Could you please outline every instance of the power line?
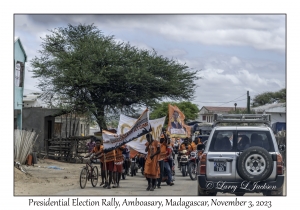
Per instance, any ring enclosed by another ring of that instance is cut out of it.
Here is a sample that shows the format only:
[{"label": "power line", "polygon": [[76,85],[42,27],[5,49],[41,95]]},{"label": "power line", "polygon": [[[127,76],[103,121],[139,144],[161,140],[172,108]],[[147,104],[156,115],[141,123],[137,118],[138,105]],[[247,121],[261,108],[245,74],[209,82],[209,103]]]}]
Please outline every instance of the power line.
[{"label": "power line", "polygon": [[[208,102],[196,101],[192,101],[194,102],[207,103],[228,103],[233,101],[246,95],[246,94],[243,95],[237,98],[227,102]],[[246,99],[241,99],[244,100]]]},{"label": "power line", "polygon": [[243,95],[237,98],[227,102],[220,105],[219,106],[232,102],[240,101],[245,100],[247,99],[235,100],[242,97],[246,95],[246,94]]}]

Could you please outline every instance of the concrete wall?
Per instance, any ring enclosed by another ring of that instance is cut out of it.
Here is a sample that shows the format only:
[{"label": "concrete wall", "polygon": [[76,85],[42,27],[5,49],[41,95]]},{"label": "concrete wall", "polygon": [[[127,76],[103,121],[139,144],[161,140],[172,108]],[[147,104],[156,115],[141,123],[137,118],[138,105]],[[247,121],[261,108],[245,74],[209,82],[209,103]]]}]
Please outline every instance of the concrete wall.
[{"label": "concrete wall", "polygon": [[[44,140],[51,136],[53,137],[54,127],[55,118],[50,116],[59,113],[60,111],[59,109],[55,109],[35,108],[25,108],[24,106],[22,115],[23,125],[23,129],[30,130],[34,129],[33,130],[37,132],[38,136],[35,146],[40,149],[44,151]],[[51,133],[49,133],[48,128],[48,124],[51,123],[52,129]]]},{"label": "concrete wall", "polygon": [[275,123],[276,122],[286,122],[286,113],[275,113],[269,112],[271,113],[266,112],[266,114],[271,114],[271,124]]}]

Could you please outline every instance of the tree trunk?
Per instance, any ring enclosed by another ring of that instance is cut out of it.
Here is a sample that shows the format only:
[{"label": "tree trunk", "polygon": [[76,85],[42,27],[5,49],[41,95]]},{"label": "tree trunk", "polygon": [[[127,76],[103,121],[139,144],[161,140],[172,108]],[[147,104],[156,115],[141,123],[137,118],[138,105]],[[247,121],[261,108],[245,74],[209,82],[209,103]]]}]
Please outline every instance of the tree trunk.
[{"label": "tree trunk", "polygon": [[76,136],[75,128],[76,118],[76,114],[75,112],[75,116],[73,124],[73,130],[72,135],[75,136]]},{"label": "tree trunk", "polygon": [[105,114],[104,111],[104,106],[102,107],[98,107],[98,113],[97,113],[98,115],[96,116],[97,122],[100,128],[100,132],[102,132],[103,129],[107,130],[107,128],[104,115]]},{"label": "tree trunk", "polygon": [[72,135],[72,124],[71,126],[72,120],[72,112],[70,112],[70,119],[69,132],[69,137],[73,136]]},{"label": "tree trunk", "polygon": [[[75,135],[76,134],[79,126],[80,121],[80,117],[79,117],[75,131]],[[81,133],[79,133],[79,136],[81,136]]]},{"label": "tree trunk", "polygon": [[67,134],[67,120],[68,114],[64,115],[66,116],[66,122],[65,131],[66,139],[68,137]]},{"label": "tree trunk", "polygon": [[60,132],[60,140],[62,137],[62,132],[63,126],[62,128],[63,122],[62,116],[61,114],[61,119]]}]

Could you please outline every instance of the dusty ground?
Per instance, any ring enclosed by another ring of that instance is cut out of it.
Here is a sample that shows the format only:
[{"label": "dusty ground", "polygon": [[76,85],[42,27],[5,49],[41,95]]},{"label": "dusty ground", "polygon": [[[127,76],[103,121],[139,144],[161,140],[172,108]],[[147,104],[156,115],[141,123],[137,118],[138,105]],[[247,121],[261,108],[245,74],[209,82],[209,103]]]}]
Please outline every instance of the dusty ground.
[{"label": "dusty ground", "polygon": [[[79,187],[79,176],[82,168],[85,164],[79,164],[62,162],[50,159],[45,159],[37,161],[39,162],[33,166],[23,166],[28,173],[27,175],[14,167],[14,195],[18,196],[37,195],[35,196],[44,195],[48,195],[48,196],[57,194],[58,192],[65,191]],[[47,168],[52,166],[56,166],[62,170]]]}]

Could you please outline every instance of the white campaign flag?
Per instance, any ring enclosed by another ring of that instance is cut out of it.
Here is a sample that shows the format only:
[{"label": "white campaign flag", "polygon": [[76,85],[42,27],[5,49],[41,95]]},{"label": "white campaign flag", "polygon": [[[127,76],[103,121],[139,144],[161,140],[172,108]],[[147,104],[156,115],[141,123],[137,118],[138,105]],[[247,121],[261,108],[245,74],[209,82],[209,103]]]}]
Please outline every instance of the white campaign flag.
[{"label": "white campaign flag", "polygon": [[143,136],[151,131],[151,126],[149,120],[149,116],[148,109],[146,109],[138,119],[135,119],[135,121],[130,129],[123,133],[114,134],[104,130],[102,132],[104,151],[106,153],[115,149],[125,144],[129,145],[128,144],[135,139],[140,138],[138,137]]},{"label": "white campaign flag", "polygon": [[[133,118],[121,114],[120,117],[117,133],[120,134],[126,133],[129,129],[130,130],[136,120],[137,119]],[[153,120],[149,120],[151,125],[151,129],[152,129],[151,133],[153,137],[153,139],[159,140],[165,120],[165,117],[161,118],[160,118]],[[145,145],[147,141],[145,135],[144,135],[126,144],[130,147],[138,152],[146,154],[145,149]]]}]

